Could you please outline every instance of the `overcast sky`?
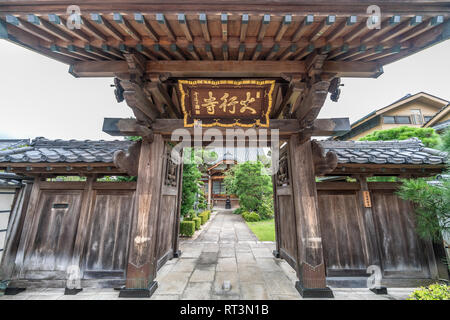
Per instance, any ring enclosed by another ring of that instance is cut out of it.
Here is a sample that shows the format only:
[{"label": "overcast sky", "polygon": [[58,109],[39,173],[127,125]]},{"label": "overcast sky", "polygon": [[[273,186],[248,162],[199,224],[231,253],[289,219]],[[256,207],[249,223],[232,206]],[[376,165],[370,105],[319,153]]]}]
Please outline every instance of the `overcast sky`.
[{"label": "overcast sky", "polygon": [[[111,140],[116,138],[101,132],[103,117],[131,117],[132,113],[125,103],[117,103],[113,92],[114,88],[110,87],[113,82],[113,78],[75,78],[68,73],[68,66],[1,39],[0,42],[0,138],[31,138],[42,136],[51,139],[100,139]],[[335,103],[328,98],[319,116],[323,118],[336,117],[349,117],[352,122],[372,111],[383,107],[406,95],[424,91],[450,101],[450,41],[446,41],[421,52],[384,67],[384,74],[377,79],[358,79],[346,78],[342,79],[343,86],[339,102]]]}]

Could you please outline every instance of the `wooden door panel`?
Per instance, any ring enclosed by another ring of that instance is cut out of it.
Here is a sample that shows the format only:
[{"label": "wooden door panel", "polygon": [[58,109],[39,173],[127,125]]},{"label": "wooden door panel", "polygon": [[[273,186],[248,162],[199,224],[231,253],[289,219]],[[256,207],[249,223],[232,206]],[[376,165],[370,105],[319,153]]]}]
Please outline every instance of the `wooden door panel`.
[{"label": "wooden door panel", "polygon": [[328,276],[345,275],[366,275],[367,262],[364,247],[364,230],[360,230],[365,226],[361,222],[362,218],[357,197],[357,193],[352,191],[344,192],[337,192],[319,191],[318,204],[319,202],[320,225],[321,229],[325,263]]},{"label": "wooden door panel", "polygon": [[40,197],[30,231],[29,240],[29,246],[26,250],[24,257],[24,266],[25,278],[48,278],[51,274],[53,278],[65,278],[65,273],[67,268],[71,262],[80,210],[81,204],[81,191],[67,191],[45,190],[41,192]]},{"label": "wooden door panel", "polygon": [[372,190],[374,220],[380,247],[383,273],[384,277],[409,277],[426,278],[430,276],[430,273],[426,256],[424,242],[418,236],[415,229],[414,210],[411,204],[407,201],[402,200],[391,191]]},{"label": "wooden door panel", "polygon": [[102,274],[106,277],[124,277],[127,260],[127,256],[131,221],[131,215],[133,196],[133,192],[127,191],[97,191],[95,198],[91,216],[88,225],[90,229],[87,235],[84,257],[84,277],[89,278],[93,277],[97,278],[102,276]]}]

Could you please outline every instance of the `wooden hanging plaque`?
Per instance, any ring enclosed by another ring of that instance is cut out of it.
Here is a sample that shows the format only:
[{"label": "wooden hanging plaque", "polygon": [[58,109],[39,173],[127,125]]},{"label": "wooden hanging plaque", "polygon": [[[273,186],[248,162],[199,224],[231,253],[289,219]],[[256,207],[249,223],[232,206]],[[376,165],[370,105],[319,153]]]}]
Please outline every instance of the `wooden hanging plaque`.
[{"label": "wooden hanging plaque", "polygon": [[234,126],[247,127],[257,126],[262,127],[269,127],[269,117],[272,107],[273,100],[272,97],[274,89],[275,80],[222,80],[215,81],[211,80],[178,80],[178,87],[181,94],[181,104],[184,117],[184,127],[191,127],[200,121],[203,127],[210,127],[215,126],[230,127]]}]

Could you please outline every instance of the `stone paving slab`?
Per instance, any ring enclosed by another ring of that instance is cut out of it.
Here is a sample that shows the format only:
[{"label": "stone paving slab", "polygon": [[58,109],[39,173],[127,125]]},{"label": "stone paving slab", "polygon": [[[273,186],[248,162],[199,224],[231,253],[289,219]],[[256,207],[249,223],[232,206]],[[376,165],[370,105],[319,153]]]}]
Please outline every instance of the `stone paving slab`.
[{"label": "stone paving slab", "polygon": [[[180,238],[181,257],[170,260],[159,270],[157,275],[158,287],[150,300],[188,299],[199,300],[210,299],[223,300],[256,299],[299,300],[303,299],[295,289],[296,273],[285,260],[273,258],[272,252],[276,246],[274,242],[260,242],[251,231],[241,216],[232,214],[231,210],[224,210],[217,213],[213,212],[209,221],[191,238]],[[11,300],[34,299],[43,300],[47,299],[58,300],[131,300],[126,298],[118,298],[118,291],[111,289],[85,289],[76,295],[64,296],[64,289],[58,288],[37,288],[27,290],[15,296],[0,296],[0,300]],[[377,295],[365,288],[332,288],[336,300],[405,300],[414,288],[388,288],[388,295]],[[225,281],[231,283],[231,288],[227,291],[223,286]],[[146,300],[141,298],[136,300]]]}]

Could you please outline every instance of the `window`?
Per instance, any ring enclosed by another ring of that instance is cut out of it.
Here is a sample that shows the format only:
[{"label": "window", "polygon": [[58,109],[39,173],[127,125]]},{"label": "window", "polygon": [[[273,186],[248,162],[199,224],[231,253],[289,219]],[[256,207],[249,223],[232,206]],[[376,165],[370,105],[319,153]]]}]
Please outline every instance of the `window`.
[{"label": "window", "polygon": [[412,109],[411,112],[411,119],[413,124],[423,124],[423,121],[421,111],[418,109]]},{"label": "window", "polygon": [[393,124],[395,123],[395,119],[394,116],[383,116],[383,122],[386,124]]},{"label": "window", "polygon": [[425,123],[432,119],[434,117],[432,116],[424,116],[424,121]]},{"label": "window", "polygon": [[411,123],[410,118],[409,116],[395,116],[395,123],[400,124],[409,124]]},{"label": "window", "polygon": [[224,194],[225,192],[225,186],[223,182],[224,181],[218,180],[214,180],[213,182],[213,186],[212,190],[213,194]]}]

